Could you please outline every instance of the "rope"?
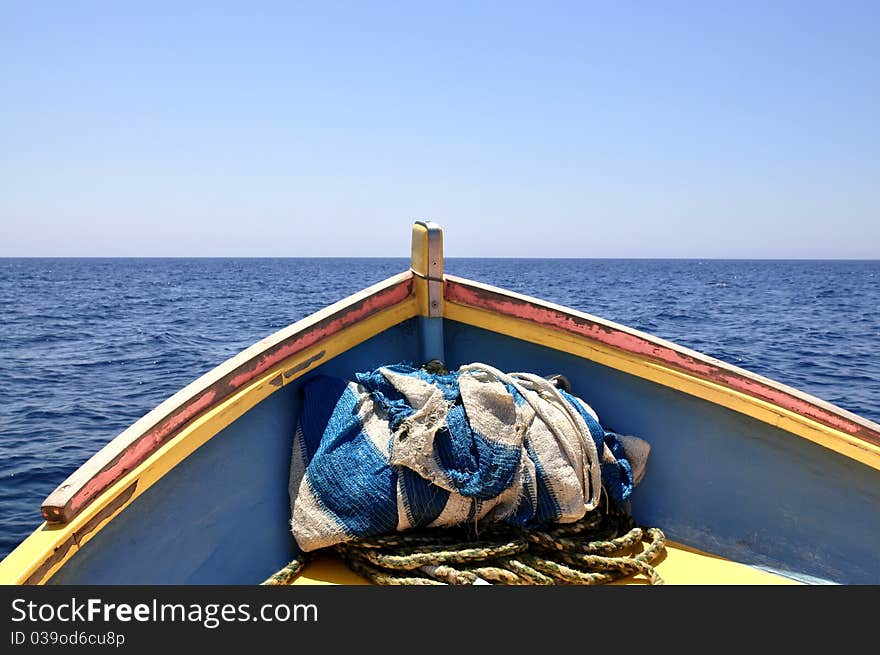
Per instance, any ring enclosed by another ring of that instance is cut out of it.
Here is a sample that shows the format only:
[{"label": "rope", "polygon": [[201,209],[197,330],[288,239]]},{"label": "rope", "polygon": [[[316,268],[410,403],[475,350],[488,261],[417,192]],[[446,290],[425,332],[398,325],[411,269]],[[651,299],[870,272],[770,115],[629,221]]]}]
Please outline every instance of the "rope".
[{"label": "rope", "polygon": [[[635,526],[629,514],[609,511],[602,506],[575,523],[557,525],[545,530],[518,530],[497,523],[478,537],[468,533],[468,527],[422,529],[345,542],[331,547],[353,571],[379,585],[467,585],[492,583],[513,585],[604,584],[627,576],[644,575],[650,584],[664,584],[653,566],[664,551],[666,538],[660,529]],[[266,580],[263,585],[290,585],[307,563],[307,554],[303,554]],[[649,545],[642,551],[645,542]]]},{"label": "rope", "polygon": [[271,586],[290,585],[299,574],[305,566],[306,562],[306,557],[292,560],[290,563],[272,575],[261,584]]}]

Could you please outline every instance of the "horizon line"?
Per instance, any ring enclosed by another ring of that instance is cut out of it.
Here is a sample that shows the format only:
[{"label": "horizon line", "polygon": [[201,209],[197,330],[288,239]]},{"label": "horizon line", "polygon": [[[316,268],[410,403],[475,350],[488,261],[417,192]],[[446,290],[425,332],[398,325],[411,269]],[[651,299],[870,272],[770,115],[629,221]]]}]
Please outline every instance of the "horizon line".
[{"label": "horizon line", "polygon": [[[751,257],[707,256],[645,257],[631,256],[609,257],[570,257],[548,256],[444,256],[444,260],[519,260],[604,261],[816,261],[880,262],[880,257]],[[376,260],[387,259],[410,260],[405,256],[324,255],[310,256],[236,255],[0,255],[0,260],[29,260],[52,259],[62,260],[105,259],[137,259],[180,260],[203,259],[207,260],[234,259],[266,260],[283,259],[297,259],[314,260],[323,259]]]}]

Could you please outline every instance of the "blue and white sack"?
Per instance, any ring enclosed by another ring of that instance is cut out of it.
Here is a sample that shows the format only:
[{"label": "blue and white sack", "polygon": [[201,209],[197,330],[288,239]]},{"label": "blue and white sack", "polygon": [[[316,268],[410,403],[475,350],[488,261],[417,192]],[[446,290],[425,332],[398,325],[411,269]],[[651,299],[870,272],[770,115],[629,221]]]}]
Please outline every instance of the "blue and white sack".
[{"label": "blue and white sack", "polygon": [[623,504],[642,477],[650,446],[643,440],[604,431],[595,412],[584,401],[559,389],[549,380],[529,373],[505,373],[479,362],[442,375],[398,363],[356,375],[355,382],[319,375],[305,383],[302,415],[294,441],[290,478],[291,528],[300,549],[310,551],[353,539],[422,527],[498,522],[529,528],[576,521],[598,506],[603,489],[612,502]]}]

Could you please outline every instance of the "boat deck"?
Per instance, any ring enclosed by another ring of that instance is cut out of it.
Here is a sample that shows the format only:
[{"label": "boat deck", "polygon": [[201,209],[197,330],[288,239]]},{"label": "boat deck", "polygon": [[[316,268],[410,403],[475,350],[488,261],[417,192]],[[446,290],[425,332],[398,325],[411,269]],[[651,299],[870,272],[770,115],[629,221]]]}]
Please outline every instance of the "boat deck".
[{"label": "boat deck", "polygon": [[[781,585],[798,584],[795,580],[689,548],[680,544],[667,543],[665,552],[656,565],[656,570],[667,584],[690,585]],[[335,555],[322,553],[313,560],[293,583],[302,585],[315,584],[360,585],[370,584],[366,579],[353,572]],[[630,576],[612,584],[644,585],[648,581],[642,576]]]}]

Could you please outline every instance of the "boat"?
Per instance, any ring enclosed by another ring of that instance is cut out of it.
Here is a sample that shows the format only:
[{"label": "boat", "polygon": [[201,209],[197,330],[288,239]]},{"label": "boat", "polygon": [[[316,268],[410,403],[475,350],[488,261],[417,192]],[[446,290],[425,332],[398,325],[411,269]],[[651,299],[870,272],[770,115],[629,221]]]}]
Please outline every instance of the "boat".
[{"label": "boat", "polygon": [[[412,226],[411,268],[354,294],[259,341],[174,394],[113,439],[56,488],[42,504],[43,523],[0,563],[0,582],[7,584],[258,584],[290,562],[298,551],[291,533],[289,482],[292,441],[302,409],[302,386],[319,374],[345,379],[389,363],[441,361],[449,369],[481,361],[501,371],[531,371],[543,376],[560,374],[614,431],[641,436],[652,448],[644,478],[631,499],[631,514],[639,524],[660,527],[667,537],[666,549],[655,568],[668,584],[880,584],[880,425],[807,394],[660,338],[582,312],[444,273],[442,229],[434,222],[420,220]],[[293,582],[359,584],[366,580],[329,552],[311,561]],[[643,577],[635,574],[621,581],[640,584]]]}]

